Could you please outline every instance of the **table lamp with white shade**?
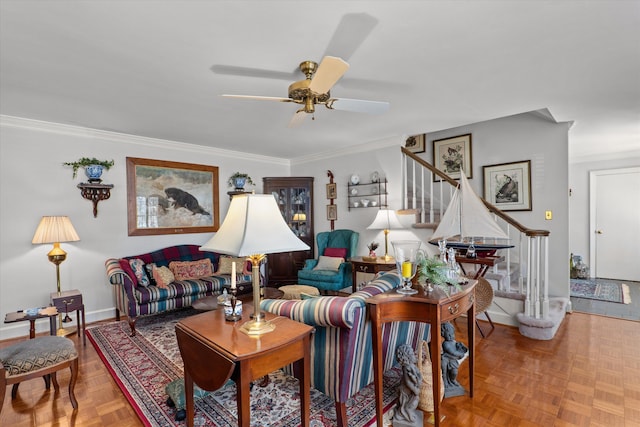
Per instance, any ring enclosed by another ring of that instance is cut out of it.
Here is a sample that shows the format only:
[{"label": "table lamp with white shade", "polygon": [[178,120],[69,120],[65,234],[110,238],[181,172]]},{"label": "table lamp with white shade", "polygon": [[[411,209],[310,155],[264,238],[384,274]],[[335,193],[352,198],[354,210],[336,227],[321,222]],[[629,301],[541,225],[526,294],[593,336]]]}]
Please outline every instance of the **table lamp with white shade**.
[{"label": "table lamp with white shade", "polygon": [[268,253],[275,253],[306,250],[311,249],[308,245],[296,237],[284,220],[274,197],[270,194],[248,194],[233,196],[226,216],[219,230],[210,240],[199,248],[203,251],[209,251],[247,258],[252,263],[252,277],[254,314],[253,319],[242,325],[241,331],[250,335],[260,335],[275,330],[275,325],[265,320],[264,314],[260,312],[260,265]]},{"label": "table lamp with white shade", "polygon": [[[32,244],[53,244],[51,251],[47,254],[49,261],[56,265],[56,269],[57,291],[59,296],[61,293],[60,272],[59,265],[66,259],[67,253],[60,247],[60,243],[79,241],[80,239],[68,216],[43,216],[37,228],[32,240]],[[57,333],[58,336],[63,336],[69,334],[62,326],[61,313],[59,316],[59,327]]]},{"label": "table lamp with white shade", "polygon": [[388,246],[388,236],[390,229],[403,229],[404,227],[401,223],[394,210],[390,209],[380,209],[377,214],[373,222],[366,229],[380,229],[384,230],[385,240],[385,253],[384,257],[385,261],[392,261],[393,257],[389,255]]}]

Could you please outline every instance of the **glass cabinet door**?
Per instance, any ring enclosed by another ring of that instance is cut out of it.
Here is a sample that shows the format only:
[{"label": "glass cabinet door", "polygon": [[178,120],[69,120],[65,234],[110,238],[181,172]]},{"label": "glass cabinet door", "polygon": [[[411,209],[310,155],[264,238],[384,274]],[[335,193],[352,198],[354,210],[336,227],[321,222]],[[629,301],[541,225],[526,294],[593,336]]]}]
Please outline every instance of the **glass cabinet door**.
[{"label": "glass cabinet door", "polygon": [[274,196],[284,219],[294,234],[309,246],[310,250],[287,253],[272,254],[268,255],[269,271],[269,283],[273,285],[292,284],[297,283],[297,271],[304,267],[305,260],[314,258],[313,201],[313,177],[263,177],[263,192]]},{"label": "glass cabinet door", "polygon": [[306,237],[308,233],[307,223],[309,216],[309,196],[307,188],[296,187],[289,189],[290,193],[289,220],[287,221],[296,236],[301,237]]}]

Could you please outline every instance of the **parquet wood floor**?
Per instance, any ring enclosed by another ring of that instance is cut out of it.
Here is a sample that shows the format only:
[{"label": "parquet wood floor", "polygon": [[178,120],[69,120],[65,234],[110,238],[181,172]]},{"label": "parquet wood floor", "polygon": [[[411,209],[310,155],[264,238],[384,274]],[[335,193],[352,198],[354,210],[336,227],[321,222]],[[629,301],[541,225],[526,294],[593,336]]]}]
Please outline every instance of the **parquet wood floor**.
[{"label": "parquet wood floor", "polygon": [[[552,341],[536,341],[521,336],[516,328],[499,325],[483,339],[477,334],[476,352],[475,397],[462,396],[445,399],[442,406],[445,417],[442,426],[522,427],[537,426],[582,426],[631,427],[640,426],[640,322],[631,321],[581,313],[568,314]],[[32,380],[21,384],[17,398],[12,402],[8,389],[0,420],[0,426],[143,426],[90,343],[85,347],[74,338],[80,353],[80,372],[75,392],[80,406],[74,415],[67,393],[69,372],[59,372],[60,393],[55,399],[53,390],[46,392],[43,380]],[[466,322],[459,321],[455,324],[458,340],[466,336]],[[465,361],[458,378],[463,385],[469,385]],[[0,347],[10,345],[13,341],[0,342]],[[480,324],[488,331],[488,323]]]}]

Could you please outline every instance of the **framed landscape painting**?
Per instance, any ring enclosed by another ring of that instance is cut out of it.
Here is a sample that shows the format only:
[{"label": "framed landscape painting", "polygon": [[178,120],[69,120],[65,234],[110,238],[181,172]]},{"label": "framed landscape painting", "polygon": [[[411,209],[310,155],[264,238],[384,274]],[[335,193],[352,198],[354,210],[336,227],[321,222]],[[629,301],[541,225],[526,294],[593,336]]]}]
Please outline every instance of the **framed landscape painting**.
[{"label": "framed landscape painting", "polygon": [[172,234],[214,232],[219,229],[218,167],[212,166],[127,157],[127,192],[128,232],[129,236]]},{"label": "framed landscape painting", "polygon": [[524,161],[483,166],[484,184],[484,199],[503,211],[532,211],[531,187],[530,160]]},{"label": "framed landscape painting", "polygon": [[[466,178],[472,178],[472,162],[471,139],[471,134],[462,135],[433,141],[433,165],[437,168],[445,173],[452,179],[460,179],[460,170],[464,170]],[[440,178],[434,175],[434,181],[440,181]]]}]

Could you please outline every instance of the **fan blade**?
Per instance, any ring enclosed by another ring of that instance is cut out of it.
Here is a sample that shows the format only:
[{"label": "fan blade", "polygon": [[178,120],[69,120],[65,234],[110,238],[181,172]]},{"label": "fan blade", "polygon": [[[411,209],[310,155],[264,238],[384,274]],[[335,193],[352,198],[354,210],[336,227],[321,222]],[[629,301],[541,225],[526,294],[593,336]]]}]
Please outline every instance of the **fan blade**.
[{"label": "fan blade", "polygon": [[348,13],[343,16],[330,41],[327,47],[325,55],[331,55],[338,56],[348,61],[353,54],[369,35],[378,22],[378,20],[372,16],[365,13]]},{"label": "fan blade", "polygon": [[319,66],[313,77],[309,87],[310,90],[316,93],[321,94],[327,93],[344,74],[349,68],[349,64],[340,58],[329,56],[325,56]]},{"label": "fan blade", "polygon": [[244,99],[263,100],[268,101],[291,102],[293,101],[289,98],[276,97],[260,96],[238,95],[227,94],[223,94],[220,96],[224,97],[235,98]]},{"label": "fan blade", "polygon": [[292,128],[297,127],[302,124],[306,117],[308,113],[307,113],[302,109],[300,109],[294,114],[289,123],[287,127]]},{"label": "fan blade", "polygon": [[299,68],[294,72],[286,72],[280,71],[246,67],[228,65],[216,64],[211,67],[212,71],[217,74],[230,75],[249,77],[269,78],[273,79],[290,80],[296,78],[299,74]]},{"label": "fan blade", "polygon": [[340,98],[332,99],[327,102],[327,108],[331,109],[348,111],[375,114],[381,114],[388,111],[391,105],[387,102],[374,101]]}]

